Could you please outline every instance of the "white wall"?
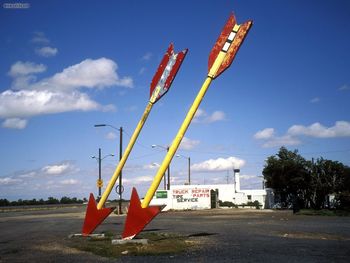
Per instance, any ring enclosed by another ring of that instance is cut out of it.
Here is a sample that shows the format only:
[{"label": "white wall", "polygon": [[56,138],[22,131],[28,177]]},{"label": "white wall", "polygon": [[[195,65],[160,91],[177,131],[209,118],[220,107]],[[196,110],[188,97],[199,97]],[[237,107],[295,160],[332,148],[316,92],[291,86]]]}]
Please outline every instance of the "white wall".
[{"label": "white wall", "polygon": [[[233,184],[221,184],[217,185],[207,185],[212,189],[218,189],[218,199],[222,201],[227,201],[232,202],[237,205],[245,204],[249,201],[254,202],[256,199],[262,206],[262,208],[264,208],[266,196],[267,195],[266,190],[241,190],[237,192],[235,192],[235,185]],[[249,195],[251,198],[251,200],[248,199]]]},{"label": "white wall", "polygon": [[[267,192],[266,190],[240,190],[239,192],[235,192],[235,184],[221,184],[219,185],[175,185],[171,186],[171,190],[158,190],[151,202],[150,205],[167,205],[163,210],[164,211],[171,209],[180,210],[211,209],[210,194],[210,190],[218,190],[218,200],[232,202],[237,205],[245,204],[250,201],[253,202],[257,200],[262,205],[261,209],[265,207],[265,203]],[[166,198],[162,197],[162,193],[166,193]],[[248,197],[252,198],[249,200]]]},{"label": "white wall", "polygon": [[151,201],[150,205],[166,205],[162,211],[166,211],[171,209],[178,210],[188,210],[207,209],[211,209],[210,196],[210,188],[205,185],[173,185],[170,190],[158,190],[155,195]]}]

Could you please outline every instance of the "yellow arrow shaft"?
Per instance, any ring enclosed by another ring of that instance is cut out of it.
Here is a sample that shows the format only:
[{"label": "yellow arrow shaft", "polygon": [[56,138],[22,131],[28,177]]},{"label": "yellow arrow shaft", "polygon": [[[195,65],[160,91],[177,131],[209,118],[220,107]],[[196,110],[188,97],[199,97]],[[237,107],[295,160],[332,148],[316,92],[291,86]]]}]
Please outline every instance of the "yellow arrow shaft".
[{"label": "yellow arrow shaft", "polygon": [[169,165],[179,146],[183,137],[189,126],[209,86],[213,78],[207,77],[200,90],[192,105],[187,114],[185,119],[180,128],[176,136],[165,157],[146,195],[141,205],[144,208],[148,207],[150,202],[162,179],[166,170]]},{"label": "yellow arrow shaft", "polygon": [[147,106],[132,136],[119,163],[102,196],[98,204],[97,205],[97,209],[101,209],[105,203],[113,188],[117,179],[118,179],[120,173],[125,164],[138,136],[139,136],[140,132],[146,121],[151,110],[153,105],[152,101],[151,99]]},{"label": "yellow arrow shaft", "polygon": [[213,79],[216,75],[216,74],[220,67],[226,55],[226,53],[222,51],[220,51],[217,58],[213,64],[208,74],[208,76],[213,77]]}]

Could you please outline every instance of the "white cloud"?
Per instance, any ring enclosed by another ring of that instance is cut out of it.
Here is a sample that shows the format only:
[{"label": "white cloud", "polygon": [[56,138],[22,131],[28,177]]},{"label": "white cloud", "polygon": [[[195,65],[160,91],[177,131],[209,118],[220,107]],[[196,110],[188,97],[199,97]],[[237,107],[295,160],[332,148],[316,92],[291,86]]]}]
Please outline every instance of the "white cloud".
[{"label": "white cloud", "polygon": [[302,135],[319,138],[326,138],[345,137],[349,137],[350,135],[350,122],[344,121],[337,121],[334,126],[328,127],[326,127],[317,122],[308,126],[298,125],[294,125],[288,129],[288,134],[296,136],[297,135]]},{"label": "white cloud", "polygon": [[107,104],[109,105],[105,105],[101,107],[101,110],[104,112],[115,112],[117,111],[117,107],[116,106],[112,104]]},{"label": "white cloud", "polygon": [[[33,83],[28,83],[21,88],[24,89],[42,89],[60,91],[64,91],[82,88],[82,87],[89,88],[103,88],[113,86],[113,85],[127,87],[133,87],[133,80],[129,77],[120,78],[117,73],[118,66],[114,61],[106,58],[100,58],[98,59],[86,59],[79,63],[66,68],[61,72],[57,73],[51,77],[43,79],[40,81]],[[15,78],[28,75],[42,72],[46,70],[46,66],[42,64],[37,64],[30,62],[23,62],[19,61],[12,65],[10,70],[9,75]]]},{"label": "white cloud", "polygon": [[36,90],[26,90],[14,91],[8,90],[0,93],[0,118],[21,118],[30,117],[38,115],[58,113],[73,111],[83,111],[96,110],[100,108],[99,104],[89,98],[87,94],[81,93],[76,91],[69,93],[56,92],[45,90],[38,91]]},{"label": "white cloud", "polygon": [[126,77],[120,78],[116,71],[118,68],[117,64],[112,60],[105,58],[101,58],[96,60],[90,59],[86,59],[79,63],[64,69],[62,72],[56,74],[50,78],[44,79],[32,86],[32,88],[51,89],[67,90],[71,89],[75,89],[83,87],[90,88],[102,88],[115,85],[119,86],[128,87],[133,87],[133,81],[130,77]]},{"label": "white cloud", "polygon": [[148,170],[153,170],[159,167],[159,164],[155,163],[151,163],[153,164],[147,164],[143,165],[143,167],[141,168]]},{"label": "white cloud", "polygon": [[53,165],[48,165],[42,168],[42,170],[45,174],[50,175],[61,175],[68,172],[72,170],[73,166],[71,163],[67,162],[65,162],[65,163]]},{"label": "white cloud", "polygon": [[[2,126],[8,128],[25,127],[27,120],[22,119],[38,115],[59,113],[73,111],[88,111],[92,110],[113,111],[117,108],[113,105],[100,105],[91,99],[87,94],[80,91],[81,88],[102,88],[117,85],[115,86],[133,87],[133,80],[129,77],[120,78],[117,73],[117,64],[112,60],[105,58],[101,58],[95,60],[87,59],[78,64],[69,67],[51,77],[36,81],[36,74],[46,70],[46,65],[29,62],[23,62],[19,61],[12,65],[8,74],[14,78],[12,85],[13,90],[6,90],[0,93],[0,118],[8,119],[17,118],[17,120],[6,120]],[[17,125],[14,125],[15,121]]]},{"label": "white cloud", "polygon": [[255,139],[269,139],[273,137],[275,132],[273,128],[266,128],[262,130],[257,132],[254,136]]},{"label": "white cloud", "polygon": [[40,55],[38,56],[46,57],[50,57],[54,56],[58,53],[58,49],[57,48],[49,47],[51,46],[47,46],[43,47],[35,49],[36,54]]},{"label": "white cloud", "polygon": [[151,59],[153,55],[151,52],[149,52],[145,53],[142,57],[141,60],[147,61]]},{"label": "white cloud", "polygon": [[20,75],[15,77],[11,85],[12,90],[20,90],[27,89],[29,86],[30,88],[31,83],[35,83],[35,82],[37,78],[35,75],[30,74],[28,75]]},{"label": "white cloud", "polygon": [[127,112],[133,112],[139,109],[138,108],[136,105],[131,105],[133,106],[126,107],[124,110]]},{"label": "white cloud", "polygon": [[34,35],[31,41],[32,43],[41,44],[46,44],[50,43],[49,39],[47,38],[43,32],[34,32]]},{"label": "white cloud", "polygon": [[[95,187],[94,181],[95,175],[87,171],[79,172],[80,170],[74,165],[72,161],[64,161],[60,163],[46,165],[33,170],[24,170],[16,171],[10,175],[4,177],[0,177],[0,193],[9,199],[12,193],[16,198],[41,198],[47,196],[60,196],[70,194],[73,196],[79,195],[84,196],[88,191],[92,191]],[[88,186],[89,190],[85,192],[84,187]]]},{"label": "white cloud", "polygon": [[12,65],[9,72],[7,73],[12,77],[17,77],[31,74],[40,73],[46,71],[47,67],[43,64],[38,64],[31,62],[26,62],[18,61]]},{"label": "white cloud", "polygon": [[184,137],[181,142],[181,143],[179,147],[179,149],[186,150],[190,150],[197,146],[200,142],[199,140],[192,140],[186,137]]},{"label": "white cloud", "polygon": [[123,182],[126,184],[138,185],[139,184],[151,182],[153,181],[153,177],[151,176],[138,176],[140,177],[130,178],[131,179],[126,178],[124,179],[123,177]]},{"label": "white cloud", "polygon": [[200,108],[198,108],[194,117],[194,119],[196,119],[207,116],[206,112],[202,109]]},{"label": "white cloud", "polygon": [[297,138],[293,136],[288,134],[281,136],[276,136],[274,128],[266,128],[260,131],[259,131],[254,135],[254,139],[264,141],[261,147],[268,148],[291,145],[297,145],[301,143],[301,141]]},{"label": "white cloud", "polygon": [[345,84],[341,86],[341,88],[340,86],[338,90],[341,91],[343,91],[350,90],[350,85]]},{"label": "white cloud", "polygon": [[222,171],[229,170],[235,168],[239,168],[244,166],[245,164],[245,160],[234,157],[229,157],[227,158],[210,159],[200,163],[194,164],[191,167],[191,171],[204,172]]},{"label": "white cloud", "polygon": [[74,179],[67,179],[60,181],[61,184],[66,185],[76,185],[80,183],[78,180]]},{"label": "white cloud", "polygon": [[18,118],[11,118],[7,119],[4,119],[6,120],[2,123],[2,127],[6,128],[19,129],[23,129],[25,128],[27,124],[27,120]]},{"label": "white cloud", "polygon": [[220,121],[226,120],[226,116],[224,112],[222,111],[215,111],[211,114],[207,114],[204,110],[199,108],[196,113],[193,120],[194,123],[205,123],[207,124],[215,122]]},{"label": "white cloud", "polygon": [[17,177],[22,178],[32,178],[36,176],[38,174],[34,171],[30,171],[32,172],[23,173],[25,174],[21,174]]},{"label": "white cloud", "polygon": [[220,111],[214,111],[213,113],[206,118],[205,122],[210,123],[218,121],[221,121],[226,119],[225,114],[224,112]]},{"label": "white cloud", "polygon": [[20,179],[15,179],[10,177],[6,177],[4,178],[0,178],[0,185],[11,185],[20,183],[23,181]]},{"label": "white cloud", "polygon": [[269,148],[276,147],[292,145],[297,145],[301,144],[301,141],[297,138],[290,135],[286,135],[282,136],[275,136],[271,138],[264,142],[262,146],[265,148]]},{"label": "white cloud", "polygon": [[320,98],[319,97],[315,97],[311,99],[310,102],[311,103],[316,103],[320,102]]},{"label": "white cloud", "polygon": [[145,73],[146,69],[147,68],[143,67],[139,70],[139,75],[141,75]]},{"label": "white cloud", "polygon": [[111,140],[115,140],[117,137],[117,135],[113,132],[109,132],[108,134],[107,132],[106,139]]},{"label": "white cloud", "polygon": [[255,179],[258,177],[255,175],[247,175],[241,174],[239,175],[240,179],[245,180]]},{"label": "white cloud", "polygon": [[298,125],[294,125],[290,127],[285,135],[281,136],[276,136],[273,128],[267,128],[263,130],[257,132],[254,136],[254,138],[260,140],[264,140],[262,146],[267,148],[291,145],[297,145],[302,143],[298,136],[307,136],[317,138],[327,138],[346,137],[350,137],[350,122],[344,121],[337,121],[334,126],[326,127],[321,124],[317,122],[312,124],[308,126]]}]

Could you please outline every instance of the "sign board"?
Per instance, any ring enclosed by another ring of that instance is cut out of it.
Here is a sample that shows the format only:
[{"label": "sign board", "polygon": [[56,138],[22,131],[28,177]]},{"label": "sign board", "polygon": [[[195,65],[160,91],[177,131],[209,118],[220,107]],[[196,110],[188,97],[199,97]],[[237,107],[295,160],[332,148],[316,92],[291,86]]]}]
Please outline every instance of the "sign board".
[{"label": "sign board", "polygon": [[119,194],[124,192],[124,186],[119,187],[121,186],[119,185],[117,185],[115,189],[116,192],[119,196]]},{"label": "sign board", "polygon": [[103,186],[103,180],[102,179],[98,179],[97,182],[97,187],[102,188]]},{"label": "sign board", "polygon": [[177,203],[190,202],[194,203],[198,203],[202,201],[202,199],[210,199],[210,189],[208,188],[187,188],[183,189],[172,189],[172,196],[174,200],[176,200]]},{"label": "sign board", "polygon": [[168,197],[167,192],[168,191],[157,191],[156,194],[156,198],[167,198]]},{"label": "sign board", "polygon": [[182,185],[175,185],[169,190],[157,190],[154,197],[151,202],[151,205],[165,205],[164,212],[171,209],[176,210],[188,210],[207,209],[211,209],[211,199],[210,192],[211,188],[204,186]]}]

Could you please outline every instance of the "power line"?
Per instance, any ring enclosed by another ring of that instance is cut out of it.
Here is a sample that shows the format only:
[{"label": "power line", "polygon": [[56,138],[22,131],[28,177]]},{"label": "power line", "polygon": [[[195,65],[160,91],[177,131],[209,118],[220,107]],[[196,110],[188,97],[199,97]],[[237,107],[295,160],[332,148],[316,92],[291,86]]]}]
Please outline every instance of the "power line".
[{"label": "power line", "polygon": [[[137,141],[134,143],[139,146],[149,150],[150,148],[150,146],[146,146],[142,144]],[[131,136],[128,132],[127,133],[124,129],[124,133],[128,136],[126,137],[129,137],[130,140]]]}]

